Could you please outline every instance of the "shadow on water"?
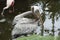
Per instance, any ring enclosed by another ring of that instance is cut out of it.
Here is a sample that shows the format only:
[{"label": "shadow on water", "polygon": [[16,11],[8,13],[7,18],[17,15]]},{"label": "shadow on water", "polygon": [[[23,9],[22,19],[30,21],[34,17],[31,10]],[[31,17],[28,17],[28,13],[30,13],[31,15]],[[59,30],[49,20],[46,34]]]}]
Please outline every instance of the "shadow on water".
[{"label": "shadow on water", "polygon": [[11,25],[6,22],[2,23],[0,23],[0,40],[6,40],[10,39],[11,35]]}]

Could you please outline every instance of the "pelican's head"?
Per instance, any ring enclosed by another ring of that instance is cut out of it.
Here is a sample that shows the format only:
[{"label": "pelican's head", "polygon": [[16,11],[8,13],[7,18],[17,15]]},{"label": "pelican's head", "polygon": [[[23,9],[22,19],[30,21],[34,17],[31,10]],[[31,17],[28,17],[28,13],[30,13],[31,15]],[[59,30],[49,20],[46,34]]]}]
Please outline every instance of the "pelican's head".
[{"label": "pelican's head", "polygon": [[41,15],[43,12],[43,3],[41,2],[42,3],[38,3],[32,6],[31,5],[31,9],[34,13],[38,10]]}]

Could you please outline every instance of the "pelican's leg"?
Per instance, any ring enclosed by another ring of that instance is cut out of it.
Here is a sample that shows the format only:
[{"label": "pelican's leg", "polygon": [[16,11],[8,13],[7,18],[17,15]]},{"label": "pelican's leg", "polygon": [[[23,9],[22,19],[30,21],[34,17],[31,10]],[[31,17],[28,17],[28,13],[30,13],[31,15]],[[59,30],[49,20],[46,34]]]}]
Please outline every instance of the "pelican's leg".
[{"label": "pelican's leg", "polygon": [[3,13],[5,12],[3,11],[7,9],[11,6],[6,6],[5,8],[4,6],[2,13],[0,14],[4,17]]},{"label": "pelican's leg", "polygon": [[4,14],[4,9],[1,14],[4,18],[3,12]]},{"label": "pelican's leg", "polygon": [[0,22],[5,22],[6,20],[3,14],[4,13],[4,9],[1,14],[2,18],[1,16],[2,19],[0,19]]}]

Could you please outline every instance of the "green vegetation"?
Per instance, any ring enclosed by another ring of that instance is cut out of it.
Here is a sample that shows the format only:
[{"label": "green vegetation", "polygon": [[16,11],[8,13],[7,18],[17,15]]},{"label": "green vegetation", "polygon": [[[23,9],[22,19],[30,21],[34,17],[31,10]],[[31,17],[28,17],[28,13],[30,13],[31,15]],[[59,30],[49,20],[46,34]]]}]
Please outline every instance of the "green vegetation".
[{"label": "green vegetation", "polygon": [[32,35],[34,36],[24,37],[20,38],[20,37],[16,39],[19,40],[60,40],[60,37],[56,37],[50,36],[44,36],[36,35]]}]

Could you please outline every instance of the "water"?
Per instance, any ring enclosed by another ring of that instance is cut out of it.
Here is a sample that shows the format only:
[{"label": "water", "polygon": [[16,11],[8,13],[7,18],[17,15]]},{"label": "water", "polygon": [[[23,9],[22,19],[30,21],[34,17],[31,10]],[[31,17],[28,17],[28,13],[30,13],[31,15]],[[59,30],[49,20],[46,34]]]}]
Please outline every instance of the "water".
[{"label": "water", "polygon": [[11,38],[11,33],[10,35],[11,31],[11,25],[9,23],[5,22],[1,23],[0,24],[0,40],[7,40]]}]

